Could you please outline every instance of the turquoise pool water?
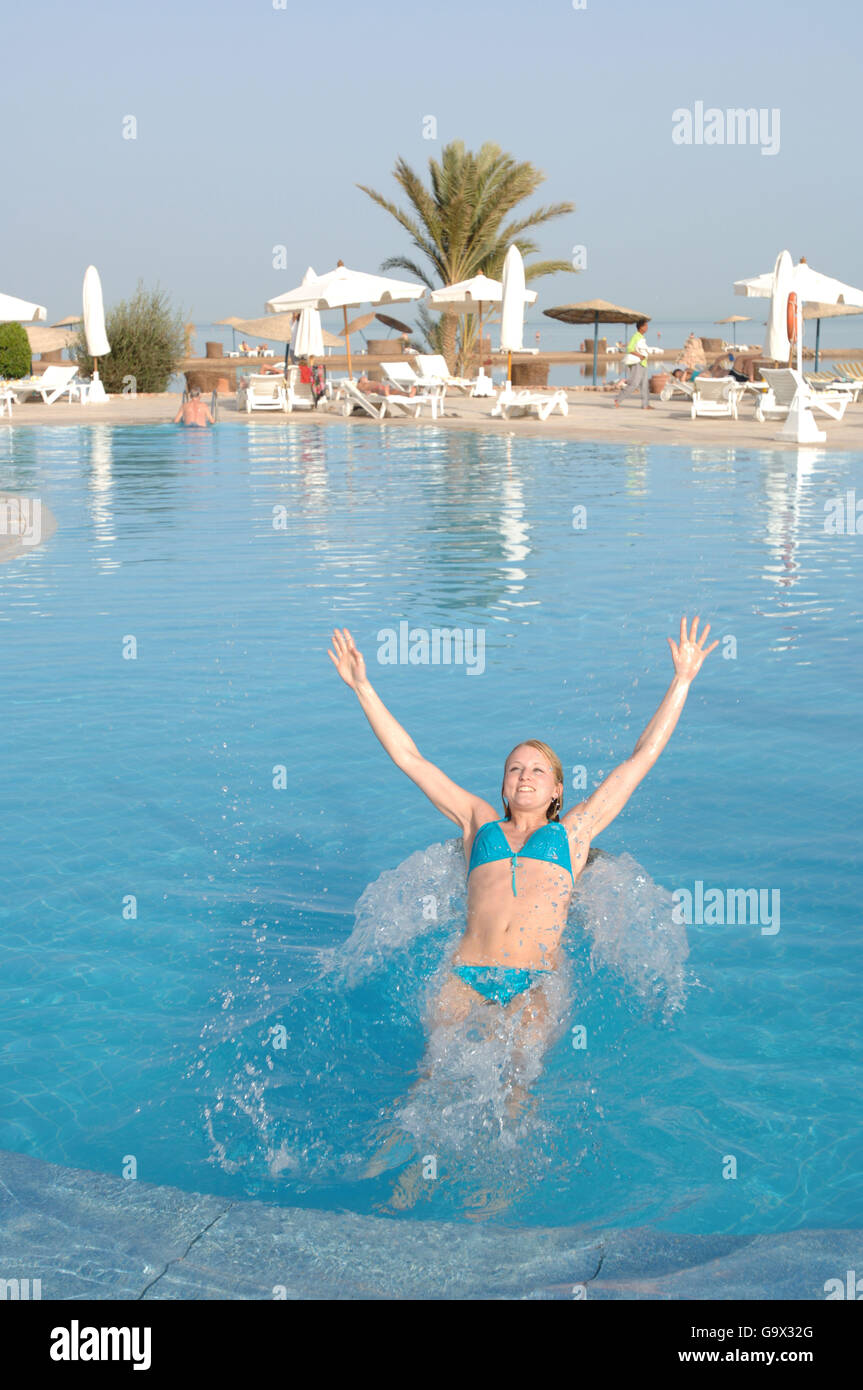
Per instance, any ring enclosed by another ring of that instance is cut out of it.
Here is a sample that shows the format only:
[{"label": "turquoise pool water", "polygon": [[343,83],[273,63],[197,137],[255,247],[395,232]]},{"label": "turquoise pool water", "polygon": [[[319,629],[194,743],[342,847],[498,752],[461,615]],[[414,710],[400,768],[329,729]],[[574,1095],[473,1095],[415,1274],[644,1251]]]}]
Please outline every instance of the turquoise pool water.
[{"label": "turquoise pool water", "polygon": [[[0,569],[5,747],[0,1013],[0,1146],[118,1175],[134,1160],[141,1180],[327,1209],[539,1225],[651,1222],[676,1231],[748,1232],[863,1224],[860,1082],[861,923],[859,910],[861,537],[824,532],[824,503],[862,484],[860,457],[816,451],[648,448],[424,430],[258,423],[193,434],[167,427],[17,427],[0,433],[0,490],[39,497],[58,521],[54,537]],[[504,755],[522,737],[544,737],[592,785],[631,749],[672,675],[667,643],[683,611],[702,613],[722,642],[697,681],[670,748],[600,844],[606,853],[583,878],[555,1000],[557,1035],[546,1057],[527,1057],[527,1106],[511,1114],[512,1038],[473,1030],[435,1051],[426,1077],[423,1007],[460,925],[465,879],[451,827],[387,760],[325,654],[332,625],[350,626],[381,694],[427,755],[463,784],[495,801]],[[674,923],[671,894],[700,882],[707,888],[780,891],[781,925]],[[456,628],[483,635],[483,665],[378,664],[378,633],[406,621],[414,629]]]}]

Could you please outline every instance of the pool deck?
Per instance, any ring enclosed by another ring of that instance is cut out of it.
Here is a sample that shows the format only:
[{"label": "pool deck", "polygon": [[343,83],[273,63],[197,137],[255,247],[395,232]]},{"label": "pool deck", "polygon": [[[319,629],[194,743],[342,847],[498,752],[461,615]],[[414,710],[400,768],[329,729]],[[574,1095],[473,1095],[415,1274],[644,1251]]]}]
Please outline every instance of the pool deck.
[{"label": "pool deck", "polygon": [[[754,404],[746,402],[737,421],[727,418],[690,418],[688,403],[678,396],[666,403],[654,398],[653,409],[646,411],[633,401],[614,408],[612,391],[568,390],[569,415],[555,414],[543,423],[526,417],[506,421],[490,417],[493,399],[475,399],[448,393],[445,416],[433,422],[426,413],[419,420],[398,414],[385,418],[385,428],[432,428],[480,430],[487,434],[533,435],[562,440],[574,439],[642,445],[651,444],[759,449],[797,449],[796,445],[777,439],[780,422],[759,423],[754,417]],[[0,430],[27,425],[138,424],[170,422],[178,407],[179,396],[167,394],[117,397],[104,404],[83,405],[59,401],[50,406],[28,401],[15,408],[13,416],[0,418]],[[352,415],[348,421],[339,413],[322,408],[317,411],[302,410],[287,414],[257,411],[249,415],[237,409],[234,395],[219,399],[219,420],[258,427],[296,423],[325,428],[331,424],[349,424],[372,429],[381,428],[380,422],[363,415]],[[863,398],[858,405],[849,405],[841,422],[816,413],[819,425],[827,434],[826,443],[814,447],[863,451]]]},{"label": "pool deck", "polygon": [[277,1206],[193,1193],[51,1164],[25,1155],[0,1150],[0,1280],[41,1280],[41,1300],[468,1300],[683,1300],[825,1300],[825,1282],[863,1267],[863,1231],[806,1230],[770,1235],[675,1235],[649,1229],[517,1228],[501,1224],[410,1220]]}]

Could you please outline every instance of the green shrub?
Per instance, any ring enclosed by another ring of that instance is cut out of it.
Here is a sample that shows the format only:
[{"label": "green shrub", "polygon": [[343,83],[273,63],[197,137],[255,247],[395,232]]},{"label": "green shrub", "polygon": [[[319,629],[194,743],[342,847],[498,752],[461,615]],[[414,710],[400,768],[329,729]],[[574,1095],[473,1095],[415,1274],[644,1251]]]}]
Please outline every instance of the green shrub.
[{"label": "green shrub", "polygon": [[25,328],[18,322],[0,323],[0,376],[16,380],[30,375],[32,361],[31,351]]},{"label": "green shrub", "polygon": [[148,393],[167,391],[169,381],[185,355],[182,313],[172,309],[165,293],[159,289],[147,290],[139,283],[134,297],[110,307],[106,313],[106,331],[112,352],[94,362],[87,351],[83,328],[69,350],[83,375],[91,375],[95,365],[107,392],[116,394],[133,391]]}]

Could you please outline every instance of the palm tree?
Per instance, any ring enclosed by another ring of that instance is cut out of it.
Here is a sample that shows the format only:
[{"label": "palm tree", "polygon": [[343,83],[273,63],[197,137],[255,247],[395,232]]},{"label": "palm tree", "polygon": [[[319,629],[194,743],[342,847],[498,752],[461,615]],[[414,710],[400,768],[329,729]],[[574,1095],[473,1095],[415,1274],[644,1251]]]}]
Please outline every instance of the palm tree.
[{"label": "palm tree", "polygon": [[[428,266],[401,254],[383,261],[381,270],[404,269],[431,288],[465,280],[481,272],[493,278],[500,278],[506,251],[514,244],[524,257],[537,254],[537,244],[523,233],[575,210],[572,203],[561,203],[539,208],[519,218],[505,221],[514,208],[535,192],[546,176],[530,163],[517,161],[494,143],[485,142],[477,154],[466,150],[463,141],[453,141],[443,149],[440,161],[429,159],[430,189],[400,156],[392,173],[409,200],[410,208],[405,211],[376,191],[361,184],[357,186],[396,219],[407,232]],[[429,338],[451,364],[455,359],[457,315],[443,314],[439,324],[433,325],[427,311],[420,309],[421,324]],[[524,265],[527,281],[549,274],[574,270],[569,260],[544,260]],[[461,372],[474,335],[474,319],[463,320],[460,350],[456,370]]]}]

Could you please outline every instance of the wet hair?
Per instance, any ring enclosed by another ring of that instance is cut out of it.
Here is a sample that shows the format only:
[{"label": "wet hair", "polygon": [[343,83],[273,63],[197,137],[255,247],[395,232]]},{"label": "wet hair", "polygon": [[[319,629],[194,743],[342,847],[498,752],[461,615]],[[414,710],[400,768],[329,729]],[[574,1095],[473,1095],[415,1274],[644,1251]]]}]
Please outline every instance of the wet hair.
[{"label": "wet hair", "polygon": [[[552,772],[556,782],[563,784],[563,769],[559,758],[552,748],[545,742],[535,739],[527,739],[516,745],[507,757],[504,770],[504,778],[506,770],[506,764],[520,746],[528,746],[540,752],[550,763]],[[547,821],[559,821],[559,814],[562,809],[562,793],[550,802],[546,811]],[[505,812],[505,819],[511,819],[511,811],[504,797],[504,782],[502,779],[501,796]]]}]

